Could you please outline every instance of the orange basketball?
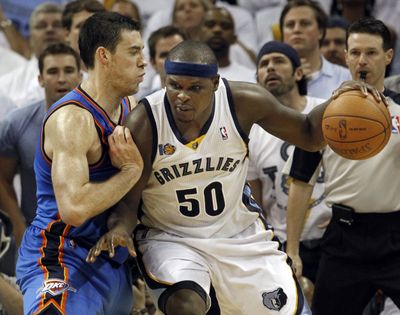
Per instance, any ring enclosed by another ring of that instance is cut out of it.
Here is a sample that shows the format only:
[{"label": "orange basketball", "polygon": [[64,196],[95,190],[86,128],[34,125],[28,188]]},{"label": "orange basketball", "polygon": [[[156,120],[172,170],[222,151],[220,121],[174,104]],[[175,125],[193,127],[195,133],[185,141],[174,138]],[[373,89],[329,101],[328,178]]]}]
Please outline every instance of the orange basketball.
[{"label": "orange basketball", "polygon": [[375,155],[381,151],[387,143],[391,134],[391,117],[389,111],[383,101],[378,103],[371,93],[366,97],[358,90],[351,90],[341,94],[328,105],[323,116],[322,129],[325,140],[333,151],[345,158],[355,160],[360,160],[369,158]]}]

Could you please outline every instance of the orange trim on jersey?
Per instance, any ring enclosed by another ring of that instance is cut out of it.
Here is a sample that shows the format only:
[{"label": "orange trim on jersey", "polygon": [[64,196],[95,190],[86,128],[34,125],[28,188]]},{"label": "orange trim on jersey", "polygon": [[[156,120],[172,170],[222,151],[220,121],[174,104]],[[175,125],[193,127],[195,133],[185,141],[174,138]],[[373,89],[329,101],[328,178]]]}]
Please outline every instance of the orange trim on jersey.
[{"label": "orange trim on jersey", "polygon": [[[47,114],[42,126],[40,138],[40,148],[43,158],[48,165],[51,166],[52,162],[52,161],[47,155],[45,152],[44,147],[44,128],[46,123],[48,119],[55,111],[63,106],[65,106],[71,104],[75,105],[89,111],[90,114],[90,112],[83,104],[74,100],[70,100],[68,101],[60,104],[53,108],[52,111]],[[94,122],[101,130],[101,141],[105,144],[106,144],[105,131],[103,127],[91,113]],[[99,160],[92,165],[100,164],[103,159],[103,156],[101,156]]]},{"label": "orange trim on jersey", "polygon": [[[42,241],[42,245],[40,249],[41,256],[38,260],[38,264],[44,273],[44,281],[49,280],[49,271],[45,265],[43,265],[42,261],[45,256],[45,252],[44,251],[47,245],[47,239],[45,234],[46,230],[49,234],[54,223],[63,222],[60,218],[49,223],[46,229],[41,231]],[[59,236],[60,242],[58,249],[58,263],[63,270],[64,280],[67,284],[69,279],[69,274],[68,269],[65,264],[63,259],[64,253],[63,249],[65,242],[65,237],[68,233],[71,228],[71,225],[66,225],[63,231],[61,236]],[[61,294],[61,305],[57,304],[59,303],[53,299],[51,299],[45,303],[46,297],[46,292],[42,293],[41,300],[39,304],[39,308],[34,314],[38,313],[49,305],[49,303],[53,303],[62,314],[65,314],[66,302],[68,294],[68,289]],[[57,216],[60,217],[58,212]]]},{"label": "orange trim on jersey", "polygon": [[76,91],[84,98],[96,108],[103,113],[107,121],[111,126],[115,126],[115,124],[109,117],[107,113],[101,106],[96,103],[83,92],[80,88],[76,88]]},{"label": "orange trim on jersey", "polygon": [[65,309],[61,309],[58,304],[54,299],[49,299],[46,303],[35,312],[31,315],[35,315],[39,314],[39,313],[50,305],[53,304],[56,309],[57,307],[57,309],[62,315],[66,315],[66,313]]},{"label": "orange trim on jersey", "polygon": [[[40,234],[41,234],[42,238],[42,245],[40,249],[39,250],[41,254],[41,256],[38,260],[38,263],[40,267],[44,273],[44,281],[48,279],[48,271],[46,267],[42,264],[42,260],[44,257],[44,249],[47,245],[47,239],[45,235],[45,230],[42,230]],[[41,300],[39,304],[39,310],[43,308],[45,300],[45,294],[42,294],[42,296]]]}]

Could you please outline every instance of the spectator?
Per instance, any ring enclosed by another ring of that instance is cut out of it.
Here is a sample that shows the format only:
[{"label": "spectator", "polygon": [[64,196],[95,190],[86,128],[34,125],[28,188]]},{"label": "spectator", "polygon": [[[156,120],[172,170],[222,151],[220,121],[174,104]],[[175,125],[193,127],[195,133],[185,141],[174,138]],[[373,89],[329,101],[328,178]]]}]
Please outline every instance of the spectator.
[{"label": "spectator", "polygon": [[208,45],[213,51],[217,58],[220,75],[228,80],[239,81],[255,82],[254,72],[250,69],[235,62],[230,59],[230,48],[236,41],[236,37],[233,18],[227,9],[223,8],[215,7],[207,11],[203,19],[201,30],[200,39]]},{"label": "spectator", "polygon": [[280,27],[284,41],[296,49],[302,61],[303,70],[308,80],[307,88],[309,96],[319,97],[327,100],[331,95],[332,91],[344,81],[351,78],[349,71],[343,67],[333,64],[325,59],[320,51],[320,46],[325,36],[328,17],[317,1],[311,0],[292,0],[285,5],[280,17]]},{"label": "spectator", "polygon": [[0,78],[0,92],[7,95],[18,107],[24,106],[44,99],[44,90],[39,85],[37,78],[39,74],[37,58],[43,51],[47,47],[52,44],[65,41],[64,33],[61,24],[61,16],[62,10],[60,6],[56,4],[48,2],[40,5],[33,10],[30,20],[30,37],[29,42],[33,54],[28,63],[5,75]]},{"label": "spectator", "polygon": [[165,85],[165,81],[166,77],[164,65],[166,57],[171,49],[181,42],[186,39],[186,35],[177,28],[173,26],[167,26],[159,29],[152,33],[149,38],[148,43],[150,55],[150,61],[157,74],[154,78],[153,81],[151,90],[154,91],[166,86]]},{"label": "spectator", "polygon": [[[271,135],[255,124],[250,131],[249,152],[249,169],[247,178],[250,182],[253,194],[262,207],[268,221],[274,228],[274,233],[282,243],[286,243],[286,211],[288,204],[288,195],[290,182],[288,176],[282,173],[284,165],[294,148],[291,144]],[[284,105],[300,112],[307,113],[317,105],[324,102],[324,100],[307,96],[307,83],[302,71],[300,59],[296,51],[290,45],[280,42],[272,41],[264,44],[258,55],[257,82],[269,91]],[[301,255],[304,259],[304,267],[303,276],[315,282],[320,255],[320,242],[323,232],[318,225],[330,219],[330,209],[325,205],[323,177],[321,173],[313,196],[309,202],[307,210],[307,221],[301,237]]]},{"label": "spectator", "polygon": [[[88,17],[92,16],[95,12],[102,12],[106,10],[101,3],[97,0],[75,0],[68,3],[65,7],[62,14],[62,25],[66,33],[66,39],[70,46],[79,54],[79,48],[78,44],[79,32],[82,25]],[[86,73],[86,67],[82,61],[81,63],[81,67]]]},{"label": "spectator", "polygon": [[346,32],[347,28],[349,24],[344,18],[337,16],[333,16],[335,17],[330,17],[327,25],[325,37],[322,41],[321,47],[320,49],[324,57],[331,63],[341,65],[339,66],[347,67],[345,59],[345,54]]},{"label": "spectator", "polygon": [[119,13],[132,19],[138,22],[142,25],[141,17],[140,14],[138,6],[133,2],[130,0],[115,0],[110,10],[110,11]]}]

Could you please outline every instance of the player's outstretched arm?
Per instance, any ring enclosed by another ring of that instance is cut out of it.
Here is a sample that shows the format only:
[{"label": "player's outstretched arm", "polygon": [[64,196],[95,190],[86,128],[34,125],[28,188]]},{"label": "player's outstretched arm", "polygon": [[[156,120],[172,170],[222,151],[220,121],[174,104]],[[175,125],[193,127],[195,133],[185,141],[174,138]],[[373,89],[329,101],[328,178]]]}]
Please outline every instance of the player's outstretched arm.
[{"label": "player's outstretched arm", "polygon": [[86,110],[73,106],[69,106],[58,110],[50,117],[45,126],[45,142],[44,146],[46,153],[52,160],[52,177],[55,194],[61,218],[66,223],[75,226],[79,226],[87,220],[101,213],[118,202],[140,178],[143,163],[139,152],[128,131],[122,126],[117,127],[109,138],[110,154],[113,165],[121,171],[104,182],[91,183],[89,177],[88,156],[89,152],[93,152],[99,144],[98,137],[92,116]]},{"label": "player's outstretched arm", "polygon": [[[290,143],[300,147],[308,151],[317,151],[323,148],[325,144],[322,132],[322,119],[324,111],[332,99],[316,107],[309,114],[304,114],[283,105],[271,94],[264,88],[256,84],[237,82],[230,82],[231,89],[239,122],[243,130],[248,134],[253,123],[257,123],[269,133]],[[346,81],[335,91],[334,96],[335,97],[350,89],[358,89],[364,92],[368,91],[372,93],[377,100],[383,99],[380,93],[373,87],[363,82],[355,81]]]}]

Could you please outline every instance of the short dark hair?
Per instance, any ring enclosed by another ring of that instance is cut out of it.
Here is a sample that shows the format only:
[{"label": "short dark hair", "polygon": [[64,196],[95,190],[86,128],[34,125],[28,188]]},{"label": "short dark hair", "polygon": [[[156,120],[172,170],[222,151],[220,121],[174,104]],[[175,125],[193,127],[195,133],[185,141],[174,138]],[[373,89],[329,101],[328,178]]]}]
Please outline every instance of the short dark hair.
[{"label": "short dark hair", "polygon": [[98,47],[102,46],[113,53],[117,45],[121,39],[121,33],[123,30],[134,31],[140,31],[140,24],[136,21],[115,12],[107,12],[100,12],[96,13],[87,19],[82,25],[79,36],[79,46],[81,58],[85,65],[89,69],[94,67],[94,55]]},{"label": "short dark hair", "polygon": [[348,39],[351,34],[357,33],[361,33],[374,35],[378,36],[382,38],[383,46],[383,50],[386,51],[393,47],[391,37],[391,33],[386,25],[380,20],[376,19],[373,17],[364,17],[352,23],[348,28],[346,34],[346,50],[348,47]]},{"label": "short dark hair", "polygon": [[78,13],[84,11],[86,11],[92,13],[103,12],[106,10],[104,6],[97,0],[77,0],[67,3],[62,14],[62,26],[69,31],[72,25],[73,16]]},{"label": "short dark hair", "polygon": [[193,63],[208,64],[208,65],[213,64],[218,64],[215,54],[207,44],[203,42],[191,40],[185,40],[173,48],[169,53],[167,59],[173,61],[189,62]]},{"label": "short dark hair", "polygon": [[157,43],[160,39],[171,37],[175,35],[177,35],[181,36],[184,41],[186,39],[186,35],[178,28],[174,26],[169,25],[169,26],[162,27],[151,33],[151,34],[148,40],[148,43],[150,58],[153,59],[156,57],[156,52],[155,47]]},{"label": "short dark hair", "polygon": [[52,55],[70,55],[74,57],[78,71],[80,70],[80,57],[76,51],[68,45],[64,43],[57,43],[55,44],[50,45],[39,55],[38,62],[39,70],[40,74],[42,74],[44,69],[44,60],[47,56]]},{"label": "short dark hair", "polygon": [[284,20],[289,11],[293,8],[304,6],[306,6],[312,9],[315,15],[316,20],[319,28],[322,33],[322,36],[320,40],[320,45],[325,37],[328,18],[328,16],[318,1],[310,0],[291,0],[285,5],[281,13],[279,22],[281,34],[283,39],[283,32]]}]

